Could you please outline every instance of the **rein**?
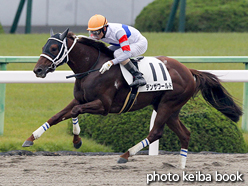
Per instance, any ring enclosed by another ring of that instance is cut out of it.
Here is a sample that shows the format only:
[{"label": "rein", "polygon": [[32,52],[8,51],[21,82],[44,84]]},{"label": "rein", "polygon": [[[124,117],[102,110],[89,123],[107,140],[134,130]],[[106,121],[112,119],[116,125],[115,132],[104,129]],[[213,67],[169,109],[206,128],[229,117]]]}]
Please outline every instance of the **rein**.
[{"label": "rein", "polygon": [[98,57],[96,61],[92,67],[91,66],[90,70],[85,72],[72,75],[66,76],[66,79],[74,77],[77,79],[81,79],[85,77],[91,73],[97,71],[101,70],[99,69],[101,68],[97,69],[94,69],[98,62],[100,58],[100,55],[101,53],[99,48],[98,53]]}]

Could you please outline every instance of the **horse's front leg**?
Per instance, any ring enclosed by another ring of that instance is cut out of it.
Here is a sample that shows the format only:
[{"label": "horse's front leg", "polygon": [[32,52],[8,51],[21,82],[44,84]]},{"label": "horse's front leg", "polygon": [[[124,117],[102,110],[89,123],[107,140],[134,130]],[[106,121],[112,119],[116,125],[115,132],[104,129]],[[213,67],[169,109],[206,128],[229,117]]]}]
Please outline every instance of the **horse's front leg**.
[{"label": "horse's front leg", "polygon": [[109,111],[109,107],[105,105],[105,108],[103,105],[102,101],[98,99],[96,100],[95,100],[91,102],[86,103],[74,106],[74,107],[71,112],[72,117],[75,118],[80,114],[88,113],[90,114],[94,114],[107,115]]},{"label": "horse's front leg", "polygon": [[74,147],[78,149],[81,145],[82,144],[81,139],[80,137],[79,139],[80,128],[78,122],[78,118],[76,117],[80,114],[88,113],[93,114],[99,114],[104,115],[109,112],[103,107],[102,101],[100,101],[99,99],[91,102],[86,103],[74,106],[74,107],[71,112],[72,119],[73,123],[73,127],[74,139],[73,138]]},{"label": "horse's front leg", "polygon": [[[37,139],[48,129],[52,126],[64,120],[71,118],[71,110],[72,110],[74,106],[78,105],[79,103],[77,100],[73,99],[70,103],[69,105],[68,105],[62,110],[58,113],[56,114],[52,117],[46,122],[36,130],[34,131],[30,137],[26,139],[22,146],[24,147],[28,147],[33,145],[33,141]],[[74,136],[74,141],[78,143],[79,140],[81,140],[78,135],[79,135],[80,129],[78,123],[74,122],[73,124],[73,131],[75,131]],[[76,133],[76,137],[75,135]]]}]

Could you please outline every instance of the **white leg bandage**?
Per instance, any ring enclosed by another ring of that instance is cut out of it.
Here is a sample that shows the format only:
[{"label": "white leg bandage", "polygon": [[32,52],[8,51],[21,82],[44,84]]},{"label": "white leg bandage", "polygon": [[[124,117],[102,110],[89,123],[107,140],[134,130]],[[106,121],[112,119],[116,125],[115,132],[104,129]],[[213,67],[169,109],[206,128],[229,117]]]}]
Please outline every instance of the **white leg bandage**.
[{"label": "white leg bandage", "polygon": [[75,135],[79,135],[80,133],[80,127],[78,122],[78,118],[76,117],[77,118],[72,118],[73,124],[73,134]]},{"label": "white leg bandage", "polygon": [[150,144],[148,139],[147,138],[143,140],[128,150],[131,157],[132,156],[136,154],[136,153],[142,149]]},{"label": "white leg bandage", "polygon": [[48,129],[50,128],[49,122],[48,124],[47,122],[45,123],[35,131],[33,133],[34,138],[37,139]]},{"label": "white leg bandage", "polygon": [[185,168],[187,156],[188,150],[186,149],[181,148],[179,160],[179,167],[180,169],[184,169]]}]

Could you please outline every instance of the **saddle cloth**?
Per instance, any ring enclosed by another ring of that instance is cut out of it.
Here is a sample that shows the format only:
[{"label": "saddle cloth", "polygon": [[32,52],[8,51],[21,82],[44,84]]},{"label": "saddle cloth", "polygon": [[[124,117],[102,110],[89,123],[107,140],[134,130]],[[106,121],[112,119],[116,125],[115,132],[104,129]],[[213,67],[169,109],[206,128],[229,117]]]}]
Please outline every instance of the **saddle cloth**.
[{"label": "saddle cloth", "polygon": [[[154,57],[144,57],[142,60],[137,63],[139,71],[143,73],[143,77],[144,77],[147,83],[147,84],[141,87],[139,87],[138,92],[145,92],[156,91],[173,90],[173,87],[171,78],[166,67],[163,62],[158,59]],[[133,76],[126,69],[121,63],[120,66],[123,75],[126,81],[129,85],[133,82]]]}]

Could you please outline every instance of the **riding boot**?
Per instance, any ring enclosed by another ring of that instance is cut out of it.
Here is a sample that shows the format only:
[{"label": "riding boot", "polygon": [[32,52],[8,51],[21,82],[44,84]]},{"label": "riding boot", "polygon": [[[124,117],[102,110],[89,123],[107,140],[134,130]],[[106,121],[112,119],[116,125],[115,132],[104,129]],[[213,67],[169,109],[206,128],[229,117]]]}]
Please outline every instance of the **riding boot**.
[{"label": "riding boot", "polygon": [[133,83],[129,85],[132,87],[137,87],[146,85],[146,80],[144,79],[142,75],[143,75],[131,61],[128,62],[128,63],[123,66],[133,75],[134,79]]}]

